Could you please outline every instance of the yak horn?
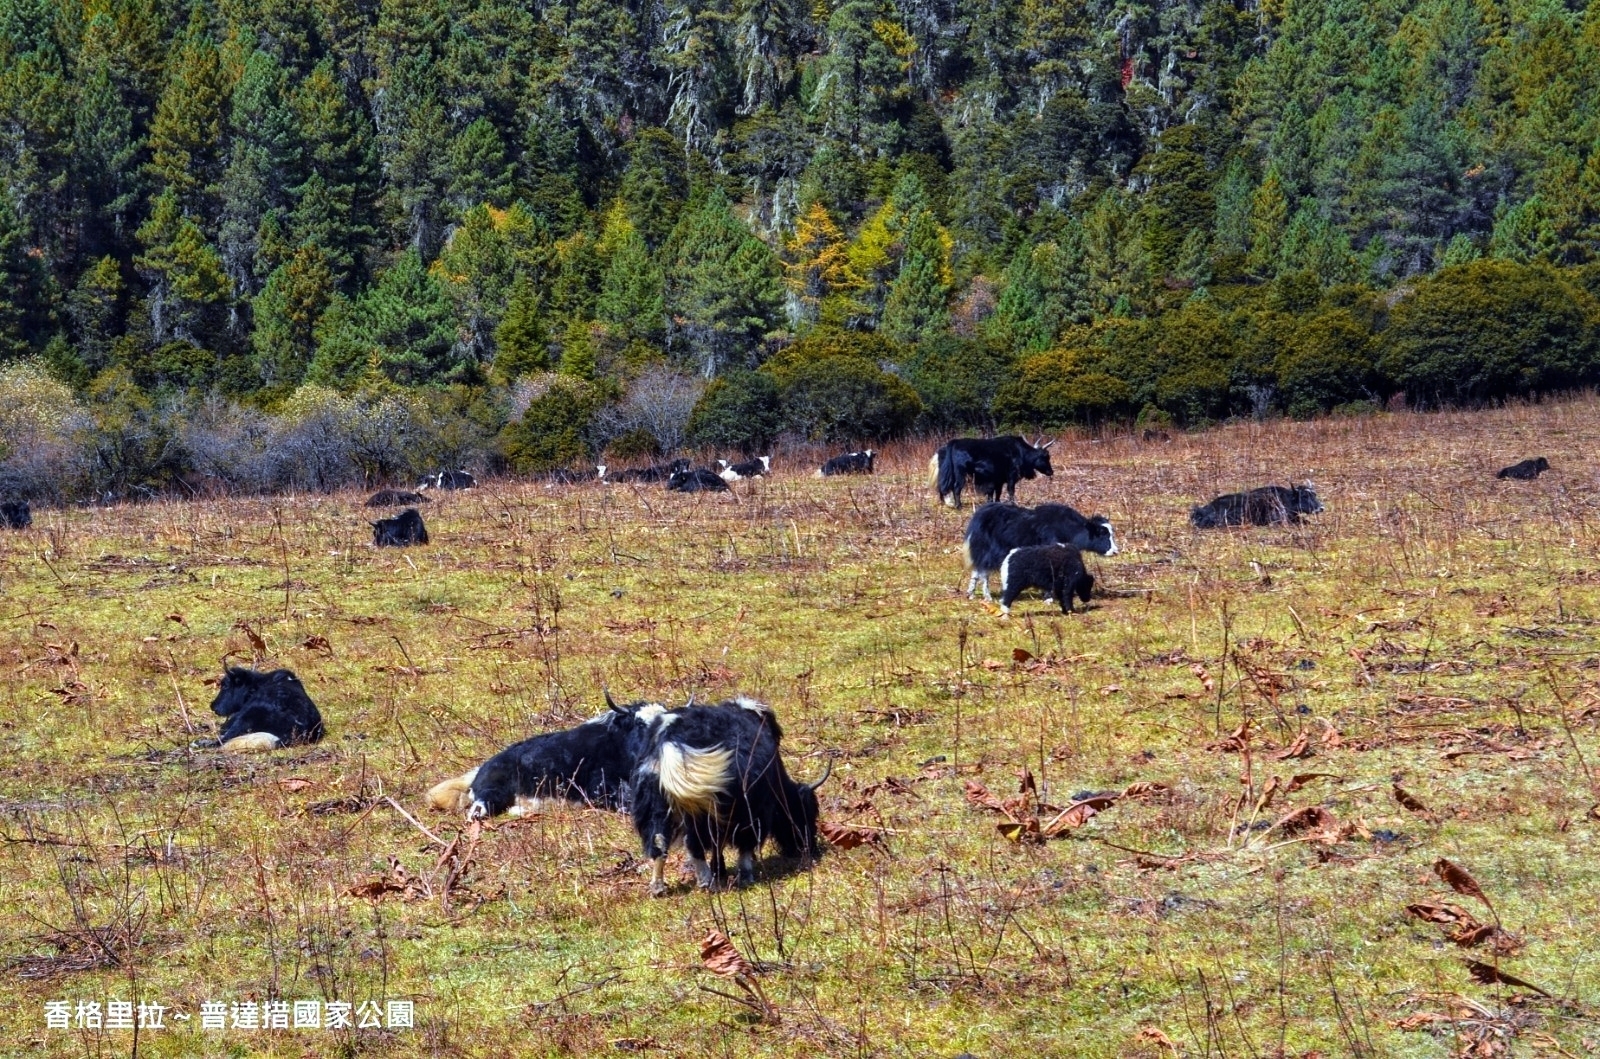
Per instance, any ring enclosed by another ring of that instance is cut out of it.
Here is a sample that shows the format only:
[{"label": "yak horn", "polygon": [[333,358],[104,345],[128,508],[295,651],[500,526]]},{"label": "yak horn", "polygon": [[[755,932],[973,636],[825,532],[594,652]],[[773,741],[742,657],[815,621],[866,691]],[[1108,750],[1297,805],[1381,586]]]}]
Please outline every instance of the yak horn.
[{"label": "yak horn", "polygon": [[811,784],[807,785],[809,790],[815,792],[824,784],[831,774],[833,762],[830,760],[825,763],[825,768],[823,774],[818,780]]},{"label": "yak horn", "polygon": [[609,709],[618,713],[626,714],[628,712],[615,702],[610,694],[608,689],[603,689],[603,693],[605,701]]},{"label": "yak horn", "polygon": [[695,695],[691,692],[684,708],[685,710],[693,707],[695,703]]},{"label": "yak horn", "polygon": [[1047,449],[1056,443],[1057,439],[1052,439],[1040,446],[1041,448]]}]

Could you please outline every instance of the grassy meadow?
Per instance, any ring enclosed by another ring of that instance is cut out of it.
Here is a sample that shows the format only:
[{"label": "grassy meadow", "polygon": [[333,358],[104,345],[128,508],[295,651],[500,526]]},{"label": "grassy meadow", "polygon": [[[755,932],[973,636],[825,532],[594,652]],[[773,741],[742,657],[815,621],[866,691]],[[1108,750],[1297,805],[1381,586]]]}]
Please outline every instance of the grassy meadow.
[{"label": "grassy meadow", "polygon": [[[361,495],[225,499],[37,512],[32,530],[0,535],[0,1052],[6,1055],[512,1056],[641,1054],[735,1056],[1600,1056],[1600,401],[1588,398],[1487,412],[1243,424],[1161,441],[1063,439],[1055,478],[1021,484],[1021,501],[1061,500],[1112,518],[1122,554],[1089,560],[1103,590],[1084,614],[1025,598],[1010,617],[964,595],[960,513],[940,508],[925,482],[930,441],[885,452],[873,478],[814,479],[812,455],[775,459],[776,475],[720,496],[498,482],[425,505],[430,547],[374,550]],[[752,694],[779,711],[791,773],[812,780],[832,760],[823,818],[864,840],[805,871],[765,860],[754,888],[702,893],[673,853],[670,896],[652,900],[628,818],[573,806],[475,828],[426,808],[421,793],[515,740],[594,715],[606,687],[621,701]],[[329,725],[321,745],[245,757],[188,747],[218,728],[208,707],[224,657],[297,671]],[[414,1028],[203,1030],[172,1013],[275,999],[414,1002]],[[1223,491],[1311,478],[1328,510],[1301,526],[1199,533],[1187,509]],[[170,1008],[165,1030],[47,1029],[46,1002],[156,1001]],[[701,960],[711,930],[729,936],[750,968],[721,975]],[[1538,482],[1496,482],[1496,467],[1539,454],[1555,468]]]}]

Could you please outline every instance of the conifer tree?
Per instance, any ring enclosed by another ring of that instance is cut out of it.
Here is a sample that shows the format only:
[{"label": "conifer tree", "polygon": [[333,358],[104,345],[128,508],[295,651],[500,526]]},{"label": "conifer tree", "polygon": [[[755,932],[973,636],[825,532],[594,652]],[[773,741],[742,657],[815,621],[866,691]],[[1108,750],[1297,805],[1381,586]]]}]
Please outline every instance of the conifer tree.
[{"label": "conifer tree", "polygon": [[774,325],[780,315],[783,294],[779,264],[774,254],[735,217],[725,196],[719,190],[708,197],[699,209],[685,216],[673,238],[676,251],[667,275],[667,301],[688,351],[708,378],[729,364],[753,361],[757,341]]},{"label": "conifer tree", "polygon": [[303,378],[314,354],[316,325],[329,305],[335,290],[335,279],[326,254],[313,245],[303,245],[287,263],[272,272],[253,304],[255,326],[252,335],[256,366],[262,382],[270,387],[285,389],[298,385]]},{"label": "conifer tree", "polygon": [[949,323],[948,302],[952,283],[951,270],[951,241],[949,235],[935,219],[931,210],[924,208],[913,215],[905,230],[904,247],[899,272],[886,298],[881,329],[890,338],[909,344],[925,340],[946,329]]},{"label": "conifer tree", "polygon": [[215,216],[213,209],[205,200],[222,176],[220,147],[230,87],[222,70],[220,54],[199,16],[205,5],[197,5],[188,33],[169,71],[167,83],[161,94],[150,129],[148,173],[160,190],[173,189],[183,206],[207,218]]},{"label": "conifer tree", "polygon": [[135,265],[149,287],[147,301],[154,339],[159,345],[175,338],[192,343],[205,335],[207,315],[227,301],[229,284],[221,258],[197,223],[182,212],[177,193],[169,188],[154,202],[150,218],[136,233],[145,252],[135,257]]},{"label": "conifer tree", "polygon": [[506,308],[494,335],[496,348],[493,370],[494,376],[505,383],[523,376],[548,371],[550,366],[548,332],[544,324],[541,301],[537,287],[528,273],[518,273],[510,288]]},{"label": "conifer tree", "polygon": [[665,281],[661,269],[652,259],[643,238],[629,220],[620,201],[608,216],[606,229],[602,235],[600,250],[607,261],[596,306],[596,318],[614,334],[624,339],[635,339],[650,343],[660,343],[665,327]]},{"label": "conifer tree", "polygon": [[[797,220],[793,234],[785,243],[785,281],[788,289],[791,321],[802,327],[817,322],[825,316],[824,305],[830,300],[851,299],[860,292],[865,282],[852,265],[843,234],[821,202],[814,202]],[[829,320],[841,326],[844,320]]]},{"label": "conifer tree", "polygon": [[88,374],[96,374],[109,364],[112,341],[120,329],[121,299],[125,288],[116,259],[106,255],[85,271],[66,300],[66,310],[77,357]]}]

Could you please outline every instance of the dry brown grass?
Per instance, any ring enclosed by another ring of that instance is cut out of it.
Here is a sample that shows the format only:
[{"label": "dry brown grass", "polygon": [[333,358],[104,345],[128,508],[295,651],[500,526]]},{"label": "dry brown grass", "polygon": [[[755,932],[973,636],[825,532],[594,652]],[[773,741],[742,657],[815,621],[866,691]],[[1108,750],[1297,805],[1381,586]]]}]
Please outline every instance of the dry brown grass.
[{"label": "dry brown grass", "polygon": [[[140,1054],[588,1055],[624,1050],[741,1055],[1399,1055],[1596,1054],[1600,816],[1595,606],[1600,578],[1600,404],[1591,399],[1483,413],[1247,424],[1162,442],[1064,440],[1053,480],[1022,483],[1021,500],[1061,499],[1113,519],[1124,554],[1095,564],[1106,595],[1080,616],[1024,600],[1009,621],[961,595],[960,514],[939,508],[926,485],[927,443],[891,448],[874,478],[813,479],[792,461],[729,498],[498,483],[426,507],[432,547],[373,551],[357,495],[38,512],[32,532],[0,535],[0,737],[9,767],[0,779],[0,1039],[20,1055],[126,1054],[126,1031],[45,1030],[43,1002],[151,998],[192,1010],[203,1000],[414,999],[415,1031],[165,1031],[140,1037]],[[752,890],[649,899],[627,819],[573,808],[472,833],[422,807],[421,792],[518,738],[595,713],[602,690],[672,701],[745,691],[781,711],[792,771],[808,777],[836,758],[823,813],[881,837],[796,875],[775,864]],[[215,728],[207,707],[224,654],[254,658],[296,669],[322,708],[331,736],[317,747],[235,760],[186,747]],[[1120,801],[1055,841],[1012,843],[964,792],[969,780],[1009,799],[1025,766],[1048,805],[1146,780],[1170,789]],[[1311,477],[1329,510],[1302,527],[1197,533],[1187,508],[1222,491]],[[1505,932],[1467,952],[1406,905],[1460,899],[1429,868],[1441,856],[1471,871]],[[701,967],[699,944],[721,929],[754,966],[764,1000]],[[1495,482],[1496,467],[1538,454],[1555,469],[1536,483]],[[1473,981],[1468,956],[1538,985],[1553,996]],[[1396,781],[1425,811],[1395,803]]]}]

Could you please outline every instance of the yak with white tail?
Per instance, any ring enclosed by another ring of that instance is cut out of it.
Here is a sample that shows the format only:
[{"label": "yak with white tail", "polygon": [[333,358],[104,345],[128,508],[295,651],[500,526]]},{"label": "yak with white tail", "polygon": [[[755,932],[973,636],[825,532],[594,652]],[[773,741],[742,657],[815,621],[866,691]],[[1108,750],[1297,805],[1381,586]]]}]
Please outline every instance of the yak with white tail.
[{"label": "yak with white tail", "polygon": [[738,851],[737,880],[741,884],[753,883],[755,851],[770,838],[784,856],[808,862],[819,854],[817,792],[829,773],[811,785],[794,781],[788,774],[780,757],[781,727],[767,705],[742,697],[711,706],[689,706],[661,712],[645,723],[649,735],[637,760],[632,780],[633,818],[646,857],[652,862],[651,893],[658,896],[668,891],[664,877],[666,851],[681,833],[700,886],[708,888],[725,883],[727,874],[722,848],[731,843]]}]

